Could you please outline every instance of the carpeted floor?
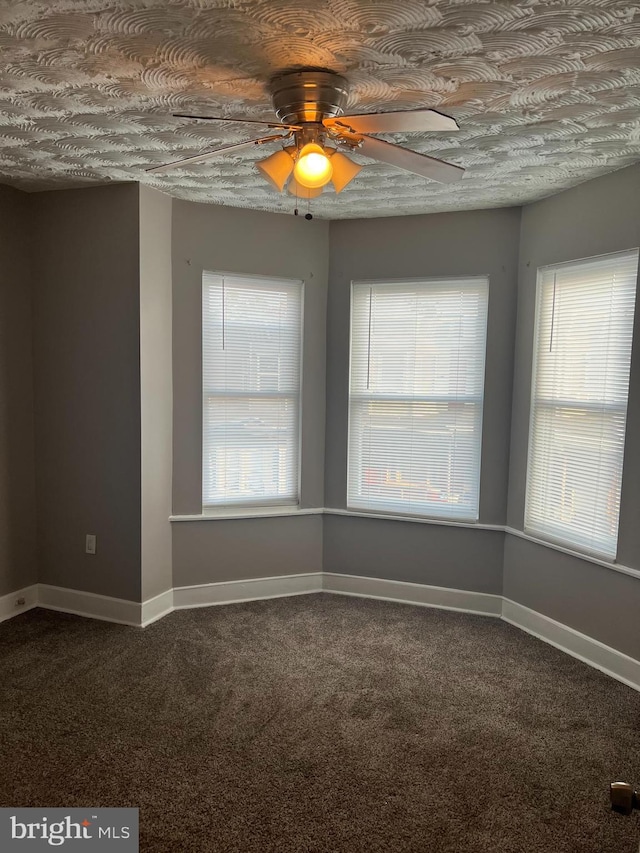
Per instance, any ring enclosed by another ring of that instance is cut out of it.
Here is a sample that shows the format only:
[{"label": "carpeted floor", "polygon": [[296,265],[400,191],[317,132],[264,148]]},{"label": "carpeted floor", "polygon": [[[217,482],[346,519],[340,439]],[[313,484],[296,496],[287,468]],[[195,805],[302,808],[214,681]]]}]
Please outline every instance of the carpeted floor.
[{"label": "carpeted floor", "polygon": [[638,820],[609,813],[607,784],[618,777],[640,783],[640,694],[498,620],[404,605],[327,595],[310,595],[262,602],[177,612],[143,631],[39,610],[0,625],[0,806],[139,806],[141,821],[141,851],[247,853],[413,851],[424,853],[635,853],[638,845]]}]

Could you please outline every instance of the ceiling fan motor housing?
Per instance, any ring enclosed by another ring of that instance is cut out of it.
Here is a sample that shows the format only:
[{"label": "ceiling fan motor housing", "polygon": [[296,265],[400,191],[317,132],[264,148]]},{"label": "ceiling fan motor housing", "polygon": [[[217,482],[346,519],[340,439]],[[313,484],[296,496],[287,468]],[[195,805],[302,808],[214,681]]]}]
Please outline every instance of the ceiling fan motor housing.
[{"label": "ceiling fan motor housing", "polygon": [[277,76],[272,79],[270,88],[274,109],[279,119],[286,124],[314,123],[320,124],[324,118],[340,116],[344,113],[348,97],[348,85],[346,79],[336,73],[328,71],[313,71],[302,70],[286,72]]}]

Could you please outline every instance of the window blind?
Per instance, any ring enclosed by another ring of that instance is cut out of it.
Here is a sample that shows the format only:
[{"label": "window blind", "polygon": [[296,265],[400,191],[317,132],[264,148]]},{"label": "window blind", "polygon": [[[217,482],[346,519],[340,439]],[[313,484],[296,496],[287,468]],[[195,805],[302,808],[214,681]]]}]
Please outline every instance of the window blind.
[{"label": "window blind", "polygon": [[540,269],[538,279],[525,518],[525,529],[612,559],[616,554],[635,297],[638,268],[638,250]]},{"label": "window blind", "polygon": [[348,458],[348,503],[350,507],[438,517],[476,520],[478,516],[480,460],[488,291],[487,277],[399,282],[359,282],[352,284],[351,345]]},{"label": "window blind", "polygon": [[298,498],[298,474],[301,362],[302,282],[203,272],[203,506],[297,503]]}]

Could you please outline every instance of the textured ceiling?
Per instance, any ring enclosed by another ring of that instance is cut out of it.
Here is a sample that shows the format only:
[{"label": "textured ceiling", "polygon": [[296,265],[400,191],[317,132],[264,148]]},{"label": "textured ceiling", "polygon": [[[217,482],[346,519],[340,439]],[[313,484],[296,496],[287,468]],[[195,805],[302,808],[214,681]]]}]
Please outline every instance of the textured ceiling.
[{"label": "textured ceiling", "polygon": [[640,0],[530,0],[498,2],[455,0],[109,0],[0,0],[0,181],[28,190],[71,187],[108,181],[142,181],[179,198],[291,213],[292,197],[278,194],[260,177],[252,163],[270,150],[252,149],[167,174],[146,175],[144,168],[248,138],[243,125],[188,122],[170,117],[172,112],[199,112],[249,118],[273,118],[266,86],[272,73],[285,67],[319,66],[345,73],[351,85],[350,113],[433,107],[455,116],[462,128],[459,133],[398,135],[386,138],[467,168],[461,183],[441,185],[356,156],[366,167],[340,196],[328,190],[312,202],[312,213],[329,219],[492,207],[534,200],[640,160]]}]

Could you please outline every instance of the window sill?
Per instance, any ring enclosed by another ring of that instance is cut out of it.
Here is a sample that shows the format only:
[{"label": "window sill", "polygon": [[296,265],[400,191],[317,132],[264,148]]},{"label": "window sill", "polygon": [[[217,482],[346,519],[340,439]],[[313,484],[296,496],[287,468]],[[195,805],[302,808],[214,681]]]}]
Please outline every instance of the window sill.
[{"label": "window sill", "polygon": [[324,512],[328,514],[384,520],[400,521],[441,526],[445,526],[504,531],[504,526],[481,523],[477,521],[452,518],[444,518],[388,512],[380,512],[373,510],[351,507],[346,509],[325,508]]},{"label": "window sill", "polygon": [[173,515],[169,517],[169,522],[208,521],[296,516],[309,515],[335,515],[397,521],[444,526],[501,531],[505,529],[501,525],[451,519],[444,519],[397,514],[380,513],[363,510],[319,507],[311,508],[300,508],[296,506],[284,506],[245,507],[212,509],[204,509],[201,514]]},{"label": "window sill", "polygon": [[300,508],[296,506],[288,506],[284,506],[245,507],[212,509],[204,508],[202,514],[174,515],[169,517],[169,522],[212,521],[238,519],[246,519],[299,516],[308,515],[320,515],[324,512],[323,508]]}]

